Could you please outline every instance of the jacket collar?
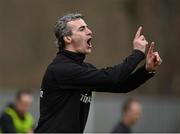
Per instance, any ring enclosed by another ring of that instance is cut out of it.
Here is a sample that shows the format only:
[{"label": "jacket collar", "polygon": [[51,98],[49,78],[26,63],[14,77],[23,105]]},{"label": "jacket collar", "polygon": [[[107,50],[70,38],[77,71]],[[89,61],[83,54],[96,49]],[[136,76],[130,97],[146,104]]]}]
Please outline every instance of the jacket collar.
[{"label": "jacket collar", "polygon": [[85,54],[79,53],[74,52],[66,50],[62,50],[58,52],[57,55],[61,54],[79,63],[83,63],[83,62],[85,58]]}]

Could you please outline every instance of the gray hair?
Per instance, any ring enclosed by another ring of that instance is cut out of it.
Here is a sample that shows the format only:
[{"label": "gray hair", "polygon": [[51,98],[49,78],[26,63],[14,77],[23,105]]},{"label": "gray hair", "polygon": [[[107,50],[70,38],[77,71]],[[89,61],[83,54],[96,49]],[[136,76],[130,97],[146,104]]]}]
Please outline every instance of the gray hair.
[{"label": "gray hair", "polygon": [[57,40],[57,45],[59,49],[59,50],[63,50],[65,47],[65,43],[63,38],[64,36],[68,36],[72,35],[71,28],[70,30],[67,26],[67,23],[71,21],[83,18],[82,14],[78,13],[72,13],[68,14],[58,19],[56,23],[55,24],[54,29],[54,33]]}]

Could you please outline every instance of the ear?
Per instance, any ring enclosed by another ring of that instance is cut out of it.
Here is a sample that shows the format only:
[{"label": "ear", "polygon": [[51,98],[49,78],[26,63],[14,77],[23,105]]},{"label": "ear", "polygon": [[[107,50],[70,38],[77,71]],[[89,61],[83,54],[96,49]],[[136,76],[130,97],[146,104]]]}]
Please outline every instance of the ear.
[{"label": "ear", "polygon": [[72,40],[73,39],[69,36],[64,36],[63,38],[65,43],[70,44]]}]

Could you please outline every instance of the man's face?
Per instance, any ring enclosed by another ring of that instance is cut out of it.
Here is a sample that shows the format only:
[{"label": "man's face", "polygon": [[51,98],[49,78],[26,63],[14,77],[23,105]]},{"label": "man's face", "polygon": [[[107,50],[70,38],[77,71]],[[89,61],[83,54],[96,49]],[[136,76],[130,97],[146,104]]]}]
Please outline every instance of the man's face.
[{"label": "man's face", "polygon": [[139,119],[141,115],[141,105],[137,102],[132,102],[132,103],[129,109],[125,114],[126,117],[127,115],[127,119],[130,120],[128,122],[132,125],[134,125]]},{"label": "man's face", "polygon": [[16,100],[16,107],[18,111],[22,114],[26,113],[29,109],[32,103],[33,99],[31,95],[27,94],[23,94],[20,98]]},{"label": "man's face", "polygon": [[84,54],[88,54],[91,53],[92,44],[91,43],[92,36],[92,32],[88,27],[86,23],[85,23],[83,19],[76,19],[78,20],[71,21],[67,23],[67,26],[71,29],[72,35],[70,36],[69,37],[71,41],[68,43],[66,43],[66,45],[65,49],[75,52]]}]

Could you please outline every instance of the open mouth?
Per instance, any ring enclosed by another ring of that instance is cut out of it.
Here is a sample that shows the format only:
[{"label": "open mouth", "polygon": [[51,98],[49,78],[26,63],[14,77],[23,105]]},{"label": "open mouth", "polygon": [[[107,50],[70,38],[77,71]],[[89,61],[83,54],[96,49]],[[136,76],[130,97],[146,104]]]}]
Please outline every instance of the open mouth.
[{"label": "open mouth", "polygon": [[92,44],[91,41],[92,39],[93,38],[89,38],[87,41],[88,46],[90,46],[91,48]]}]

